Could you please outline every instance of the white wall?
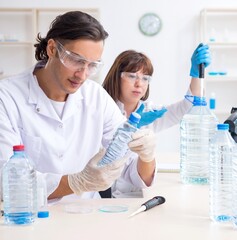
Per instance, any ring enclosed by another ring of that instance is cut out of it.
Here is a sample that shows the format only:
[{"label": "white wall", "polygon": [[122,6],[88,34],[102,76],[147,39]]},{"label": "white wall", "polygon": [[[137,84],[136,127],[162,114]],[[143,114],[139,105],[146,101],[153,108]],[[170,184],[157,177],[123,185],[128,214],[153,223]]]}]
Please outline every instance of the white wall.
[{"label": "white wall", "polygon": [[[151,59],[155,68],[154,77],[151,86],[151,97],[152,101],[158,104],[168,104],[176,101],[182,98],[188,89],[189,81],[190,58],[193,51],[199,42],[199,14],[201,9],[209,7],[216,8],[222,7],[227,8],[237,8],[237,0],[231,0],[144,0],[146,1],[138,0],[69,0],[36,0],[32,1],[26,0],[0,0],[0,7],[32,7],[73,8],[99,8],[100,12],[100,20],[104,27],[108,32],[110,36],[106,41],[105,50],[103,55],[103,59],[105,63],[101,73],[101,82],[116,56],[122,51],[129,49],[134,49],[146,53]],[[139,31],[138,24],[139,17],[147,12],[156,12],[161,18],[164,26],[158,36],[150,37],[143,36]],[[164,131],[158,135],[158,151],[163,152],[177,152],[179,149],[179,125]]]}]

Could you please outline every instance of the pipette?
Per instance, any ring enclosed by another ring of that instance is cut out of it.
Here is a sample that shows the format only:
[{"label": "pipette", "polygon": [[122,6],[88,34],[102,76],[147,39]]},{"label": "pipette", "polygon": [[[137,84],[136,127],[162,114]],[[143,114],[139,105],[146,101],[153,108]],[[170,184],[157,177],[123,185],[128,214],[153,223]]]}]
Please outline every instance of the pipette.
[{"label": "pipette", "polygon": [[157,196],[153,198],[142,204],[140,208],[131,214],[129,217],[131,217],[141,212],[146,211],[156,206],[164,203],[165,202],[165,198],[161,196]]},{"label": "pipette", "polygon": [[204,63],[200,63],[202,64],[199,64],[199,74],[200,84],[200,88],[201,92],[200,93],[200,97],[203,97],[204,95],[204,76],[205,68]]}]

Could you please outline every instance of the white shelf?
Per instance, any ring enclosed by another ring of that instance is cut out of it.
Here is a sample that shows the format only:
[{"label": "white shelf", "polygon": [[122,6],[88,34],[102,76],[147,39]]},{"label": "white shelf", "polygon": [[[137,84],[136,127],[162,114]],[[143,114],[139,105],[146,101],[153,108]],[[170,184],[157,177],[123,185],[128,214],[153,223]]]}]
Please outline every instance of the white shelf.
[{"label": "white shelf", "polygon": [[209,40],[208,45],[211,47],[209,48],[218,49],[218,48],[222,49],[229,48],[227,49],[233,48],[237,48],[237,42],[210,42]]},{"label": "white shelf", "polygon": [[11,41],[3,41],[5,42],[0,41],[0,46],[5,46],[3,47],[8,46],[15,46],[30,45],[31,47],[32,43],[33,42],[22,41],[15,40]]},{"label": "white shelf", "polygon": [[231,15],[236,15],[237,9],[237,8],[206,8],[202,10],[201,13],[202,14],[214,15],[219,16],[224,15],[222,16]]},{"label": "white shelf", "polygon": [[226,76],[214,75],[212,76],[207,74],[206,78],[205,78],[207,82],[214,83],[227,83],[225,82],[233,83],[237,83],[237,76],[232,76],[224,75]]},{"label": "white shelf", "polygon": [[[236,92],[237,84],[237,63],[236,59],[237,53],[237,8],[227,9],[229,8],[206,8],[201,11],[200,16],[200,41],[208,43],[209,44],[212,57],[212,61],[206,72],[205,79],[206,97],[210,98],[212,92],[214,92],[216,96],[216,110],[214,111],[221,123],[228,118],[232,107],[237,107],[237,96]],[[228,75],[209,75],[208,72],[226,72]]]},{"label": "white shelf", "polygon": [[73,11],[77,10],[85,12],[91,15],[99,20],[99,10],[96,8],[76,9],[68,8],[0,8],[0,56],[1,54],[0,63],[0,71],[4,73],[0,75],[0,79],[7,76],[19,73],[32,66],[36,61],[34,57],[35,50],[34,45],[36,42],[37,35],[40,31],[42,38],[46,34],[52,21],[55,17],[68,11]]}]

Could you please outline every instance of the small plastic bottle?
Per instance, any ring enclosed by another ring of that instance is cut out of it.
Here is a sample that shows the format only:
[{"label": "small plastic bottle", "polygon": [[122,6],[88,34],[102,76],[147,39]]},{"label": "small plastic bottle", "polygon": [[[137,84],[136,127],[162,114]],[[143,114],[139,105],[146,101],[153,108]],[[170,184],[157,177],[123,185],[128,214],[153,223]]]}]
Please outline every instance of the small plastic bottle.
[{"label": "small plastic bottle", "polygon": [[209,154],[210,140],[213,136],[216,130],[217,122],[217,118],[210,111],[207,105],[206,101],[204,97],[200,97],[194,96],[193,105],[189,112],[183,116],[180,125],[180,157],[181,163],[180,167],[181,179],[183,183],[188,184],[209,184],[209,162],[210,156]]},{"label": "small plastic bottle", "polygon": [[216,99],[215,94],[216,93],[212,92],[209,100],[209,107],[212,112],[214,112],[216,108]]},{"label": "small plastic bottle", "polygon": [[131,134],[137,131],[137,125],[139,122],[141,117],[138,113],[134,112],[132,112],[129,118],[122,126],[118,128],[114,136],[112,141],[109,146],[104,156],[98,164],[100,166],[110,163],[125,156],[128,150],[129,149],[128,144],[132,139]]},{"label": "small plastic bottle", "polygon": [[232,170],[233,160],[236,159],[236,144],[229,132],[229,124],[218,124],[217,127],[218,130],[211,141],[210,176],[210,189],[209,200],[210,210],[210,218],[215,222],[229,222],[232,218]]},{"label": "small plastic bottle", "polygon": [[212,42],[216,42],[216,32],[215,28],[211,28],[210,36],[209,37],[209,41]]},{"label": "small plastic bottle", "polygon": [[46,180],[45,180],[43,175],[39,174],[37,176],[37,197],[38,211],[38,215],[37,213],[38,218],[45,218],[49,217],[49,214],[47,202],[47,187]]},{"label": "small plastic bottle", "polygon": [[26,157],[24,150],[24,145],[17,145],[13,147],[14,154],[6,163],[3,167],[2,172],[3,198],[4,214],[4,218],[5,224],[14,225],[14,224],[21,225],[30,224],[35,221],[37,209],[37,183],[36,172],[33,166],[31,161]]},{"label": "small plastic bottle", "polygon": [[209,99],[209,107],[210,111],[215,119],[218,124],[219,122],[219,121],[215,113],[216,107],[216,96],[214,92],[212,92]]}]

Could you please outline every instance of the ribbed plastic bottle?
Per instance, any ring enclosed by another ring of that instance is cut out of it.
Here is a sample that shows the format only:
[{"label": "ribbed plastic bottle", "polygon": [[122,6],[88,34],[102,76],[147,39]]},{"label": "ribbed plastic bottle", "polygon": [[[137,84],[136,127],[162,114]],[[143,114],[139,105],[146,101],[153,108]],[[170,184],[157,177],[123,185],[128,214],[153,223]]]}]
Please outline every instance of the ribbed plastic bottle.
[{"label": "ribbed plastic bottle", "polygon": [[232,187],[233,181],[232,174],[233,160],[236,159],[236,149],[237,145],[231,136],[229,132],[229,124],[218,124],[218,130],[211,141],[211,147],[210,170],[210,192],[209,196],[210,213],[210,217],[213,221],[218,222],[229,222],[232,218]]},{"label": "ribbed plastic bottle", "polygon": [[128,144],[132,139],[131,134],[137,131],[137,125],[142,117],[137,113],[136,112],[132,112],[129,118],[122,126],[118,128],[114,136],[112,141],[109,146],[104,156],[98,164],[100,166],[110,163],[125,156],[128,150],[129,149]]},{"label": "ribbed plastic bottle", "polygon": [[13,225],[14,224],[20,225],[31,224],[35,220],[37,213],[37,183],[36,172],[32,164],[25,154],[24,149],[24,145],[17,145],[13,146],[13,150],[14,154],[6,163],[3,167],[2,172],[3,197],[4,215],[4,220],[5,224]]},{"label": "ribbed plastic bottle", "polygon": [[[232,159],[232,221],[235,229],[237,229],[237,156]],[[231,135],[235,142],[236,142],[236,136]]]},{"label": "ribbed plastic bottle", "polygon": [[210,145],[210,141],[216,131],[216,127],[218,122],[216,117],[209,109],[206,102],[205,97],[201,97],[193,96],[193,105],[189,112],[183,116],[180,125],[180,169],[181,179],[183,183],[188,184],[209,184],[209,169],[210,153],[209,149]]}]

